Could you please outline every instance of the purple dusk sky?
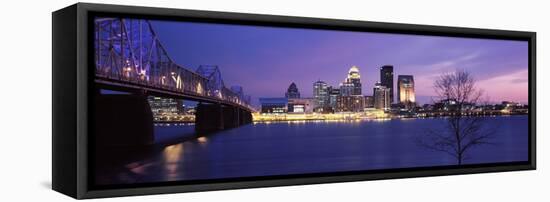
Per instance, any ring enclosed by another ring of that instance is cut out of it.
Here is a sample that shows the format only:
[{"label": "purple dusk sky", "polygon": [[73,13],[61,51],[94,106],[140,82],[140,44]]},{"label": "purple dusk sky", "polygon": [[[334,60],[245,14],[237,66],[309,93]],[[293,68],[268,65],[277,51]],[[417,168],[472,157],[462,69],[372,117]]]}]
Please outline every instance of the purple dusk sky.
[{"label": "purple dusk sky", "polygon": [[528,43],[523,41],[514,41],[392,34],[325,30],[213,24],[160,21],[152,21],[153,28],[172,59],[179,64],[194,71],[199,65],[219,65],[225,85],[240,85],[255,100],[260,97],[283,97],[290,83],[296,82],[302,97],[311,97],[313,92],[313,81],[322,80],[335,87],[344,80],[350,67],[354,65],[359,66],[364,95],[372,95],[373,84],[379,80],[379,67],[388,64],[394,66],[394,86],[397,81],[397,75],[414,75],[417,99],[421,104],[429,102],[434,93],[433,82],[438,75],[460,68],[470,71],[477,80],[477,87],[484,90],[492,103],[507,100],[526,103],[528,99]]}]

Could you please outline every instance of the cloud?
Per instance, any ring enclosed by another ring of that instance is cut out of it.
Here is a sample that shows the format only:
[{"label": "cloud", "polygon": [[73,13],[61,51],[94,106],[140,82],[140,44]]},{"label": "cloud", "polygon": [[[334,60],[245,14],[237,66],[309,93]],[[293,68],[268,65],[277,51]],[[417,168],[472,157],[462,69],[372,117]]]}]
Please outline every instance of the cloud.
[{"label": "cloud", "polygon": [[418,94],[433,95],[433,81],[437,79],[442,74],[454,71],[458,68],[462,68],[470,66],[477,59],[482,55],[480,51],[474,51],[451,59],[438,61],[430,64],[418,65],[411,65],[407,67],[410,69],[416,69],[415,73],[414,73],[416,89]]},{"label": "cloud", "polygon": [[484,83],[496,82],[503,83],[508,83],[512,84],[519,83],[527,83],[528,81],[528,70],[527,66],[522,68],[516,68],[522,70],[511,72],[512,73],[505,74],[498,76],[482,80],[480,80],[477,82]]},{"label": "cloud", "polygon": [[453,70],[460,67],[461,68],[465,66],[470,66],[465,64],[465,63],[469,63],[476,59],[480,57],[481,53],[481,52],[477,51],[476,52],[472,52],[452,59],[442,61],[424,66],[426,67],[432,71],[442,71],[440,70],[446,71]]},{"label": "cloud", "polygon": [[513,83],[524,83],[528,82],[528,78],[516,78],[518,79],[514,79],[509,82]]},{"label": "cloud", "polygon": [[517,68],[521,70],[498,76],[490,78],[483,80],[479,80],[476,85],[478,88],[483,89],[494,102],[504,101],[505,100],[512,101],[527,102],[528,98],[528,70],[525,66],[524,68]]}]

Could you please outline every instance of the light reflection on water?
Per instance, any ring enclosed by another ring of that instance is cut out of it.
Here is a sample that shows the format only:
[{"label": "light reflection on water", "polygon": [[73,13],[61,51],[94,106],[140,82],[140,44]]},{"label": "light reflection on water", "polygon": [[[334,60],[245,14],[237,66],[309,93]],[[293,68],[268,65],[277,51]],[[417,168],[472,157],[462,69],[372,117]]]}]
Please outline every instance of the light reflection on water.
[{"label": "light reflection on water", "polygon": [[257,121],[253,122],[254,125],[258,124],[262,124],[266,125],[275,124],[285,123],[290,124],[298,124],[319,123],[352,123],[373,122],[383,122],[390,121],[393,119],[389,118],[378,118],[374,119],[336,119],[316,120],[296,120],[276,121]]},{"label": "light reflection on water", "polygon": [[183,149],[183,143],[182,143],[174,145],[168,146],[163,150],[164,163],[166,172],[166,180],[172,180],[176,177],[178,176],[178,167],[180,164],[179,162],[184,160],[182,159],[184,150]]},{"label": "light reflection on water", "polygon": [[[254,176],[343,171],[414,167],[441,165],[453,165],[456,160],[444,153],[431,151],[417,145],[415,138],[425,133],[427,128],[443,127],[444,118],[425,118],[421,119],[376,119],[356,121],[347,120],[343,121],[287,121],[259,122],[210,134],[194,134],[187,141],[162,148],[161,152],[153,154],[150,158],[127,166],[132,173],[139,175],[134,180],[144,182],[152,182],[182,180],[213,179],[233,177]],[[489,124],[502,123],[498,138],[494,139],[495,146],[480,147],[470,150],[472,157],[466,163],[505,162],[523,160],[527,158],[527,117],[515,116],[513,117],[486,117]],[[156,131],[157,135],[179,134],[185,127],[172,125]]]},{"label": "light reflection on water", "polygon": [[202,144],[204,144],[208,142],[208,138],[204,136],[200,136],[202,137],[197,138],[197,141]]}]

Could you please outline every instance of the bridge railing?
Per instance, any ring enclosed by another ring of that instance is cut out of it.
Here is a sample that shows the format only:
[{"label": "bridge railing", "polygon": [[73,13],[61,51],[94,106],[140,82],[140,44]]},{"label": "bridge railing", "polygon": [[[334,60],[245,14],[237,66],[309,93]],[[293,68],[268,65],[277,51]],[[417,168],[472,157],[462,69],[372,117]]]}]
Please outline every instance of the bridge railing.
[{"label": "bridge railing", "polygon": [[[253,108],[247,100],[241,95],[225,87],[218,69],[215,77],[208,75],[201,74],[183,67],[175,63],[168,55],[154,31],[150,23],[146,20],[134,19],[106,18],[100,18],[95,20],[95,59],[96,69],[95,73],[97,78],[110,80],[166,90],[172,92],[207,97],[218,100],[237,104],[253,110]],[[221,83],[221,85],[211,85],[214,83]]]}]

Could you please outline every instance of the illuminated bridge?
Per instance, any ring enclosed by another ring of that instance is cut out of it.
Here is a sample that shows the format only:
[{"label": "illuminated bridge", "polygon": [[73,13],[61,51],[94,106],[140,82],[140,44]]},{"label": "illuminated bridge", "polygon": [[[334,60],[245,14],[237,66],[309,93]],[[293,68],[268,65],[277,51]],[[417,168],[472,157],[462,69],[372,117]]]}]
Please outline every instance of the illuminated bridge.
[{"label": "illuminated bridge", "polygon": [[[133,103],[139,106],[139,102],[143,103],[147,95],[197,101],[196,122],[195,128],[199,131],[213,131],[242,125],[252,122],[251,114],[254,110],[250,103],[250,97],[245,95],[240,87],[230,89],[225,86],[218,66],[212,65],[201,65],[194,71],[177,64],[171,59],[159,40],[149,21],[136,19],[104,18],[97,18],[95,22],[95,38],[94,42],[95,52],[95,81],[96,89],[105,89],[128,92],[134,96],[140,96],[144,98]],[[102,116],[97,115],[99,120],[114,115],[107,112]],[[123,108],[128,103],[132,103],[131,99],[126,101],[115,110]],[[117,105],[110,103],[117,102],[110,99],[105,105]],[[107,96],[98,93],[100,99]],[[129,108],[130,114],[136,114]],[[102,106],[108,108],[113,106]],[[132,118],[129,114],[127,118]]]}]

